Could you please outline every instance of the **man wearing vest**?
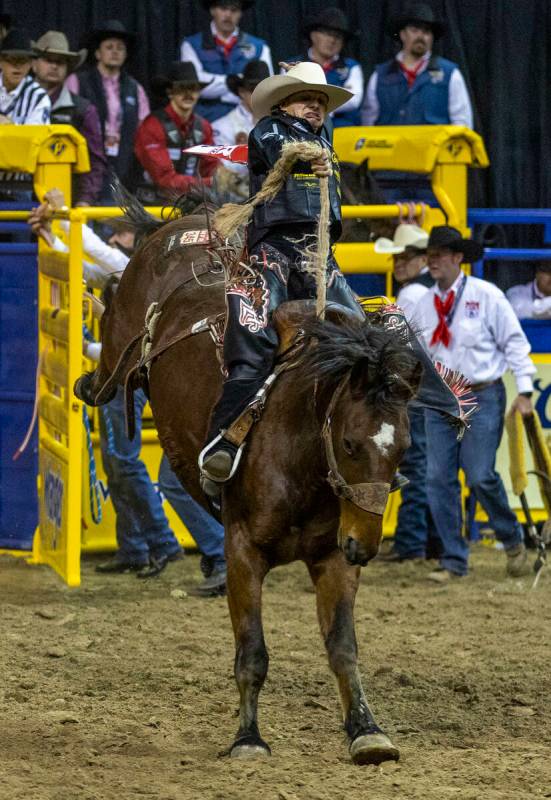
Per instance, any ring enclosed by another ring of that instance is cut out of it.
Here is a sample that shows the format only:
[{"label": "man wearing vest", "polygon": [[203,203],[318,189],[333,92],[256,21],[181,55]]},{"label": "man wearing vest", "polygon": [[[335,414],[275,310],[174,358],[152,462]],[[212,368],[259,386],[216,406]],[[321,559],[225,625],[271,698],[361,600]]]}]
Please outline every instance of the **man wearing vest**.
[{"label": "man wearing vest", "polygon": [[86,139],[90,158],[90,171],[81,175],[75,175],[72,203],[78,206],[94,205],[98,202],[107,169],[107,164],[103,146],[101,126],[97,109],[90,101],[71,92],[63,85],[68,74],[76,70],[85,60],[88,52],[84,49],[76,52],[69,50],[68,40],[64,33],[57,31],[48,31],[34,44],[34,53],[33,70],[37,81],[47,92],[52,103],[51,116],[51,124],[71,125]]},{"label": "man wearing vest", "polygon": [[[319,177],[327,177],[329,183],[331,244],[338,240],[342,229],[338,161],[332,147],[325,123],[326,115],[351,97],[350,91],[329,85],[321,65],[306,62],[295,65],[284,75],[271,76],[259,83],[252,95],[252,112],[259,120],[249,135],[248,160],[251,198],[257,194],[280,156],[284,143],[304,141],[323,145],[325,155],[310,162],[297,161],[281,189],[273,199],[256,207],[247,231],[247,242],[251,269],[245,280],[237,279],[226,286],[227,319],[224,340],[224,361],[227,374],[222,394],[212,414],[207,446],[202,455],[202,485],[206,493],[215,496],[220,488],[219,484],[230,478],[237,448],[222,436],[270,374],[279,339],[271,316],[277,307],[287,300],[314,298],[316,294],[315,278],[306,270],[304,251],[309,242],[315,242],[320,205]],[[331,253],[327,262],[327,302],[336,302],[361,315],[361,310]]]},{"label": "man wearing vest", "polygon": [[166,93],[170,101],[165,107],[153,112],[139,127],[135,142],[135,154],[145,172],[137,194],[144,203],[163,204],[177,195],[186,192],[192,185],[209,184],[217,165],[216,159],[201,158],[181,152],[185,148],[200,144],[213,144],[213,133],[209,122],[193,112],[204,83],[200,82],[193,64],[189,62],[174,62],[169,69],[166,78],[158,78],[156,82]]},{"label": "man wearing vest", "polygon": [[242,31],[238,27],[243,11],[253,5],[254,0],[203,0],[203,5],[210,11],[211,21],[209,29],[185,38],[181,47],[181,61],[190,61],[194,64],[201,82],[205,84],[196,111],[209,121],[213,121],[230,112],[239,102],[239,97],[227,88],[226,77],[231,74],[242,74],[247,63],[254,60],[260,60],[266,63],[270,74],[274,74],[270,49],[265,41]]},{"label": "man wearing vest", "polygon": [[449,370],[461,372],[470,383],[477,402],[477,408],[461,441],[439,412],[426,409],[427,461],[427,492],[430,508],[443,549],[439,569],[428,576],[439,583],[468,572],[468,545],[462,534],[461,492],[458,477],[458,468],[464,469],[467,484],[488,515],[490,526],[505,549],[508,576],[517,577],[525,573],[527,556],[521,527],[509,505],[503,482],[495,469],[496,452],[502,436],[506,399],[502,376],[509,369],[513,372],[519,392],[512,406],[524,416],[532,415],[532,378],[535,368],[529,356],[530,346],[514,312],[501,290],[491,283],[467,275],[461,269],[461,263],[477,261],[482,256],[482,245],[463,238],[458,230],[447,226],[432,228],[427,247],[429,271],[436,283],[418,303],[414,313],[414,324],[420,332],[433,360]]},{"label": "man wearing vest", "polygon": [[[424,3],[414,3],[405,7],[402,15],[392,20],[387,30],[392,37],[400,41],[402,47],[395,58],[378,65],[370,78],[362,111],[362,125],[436,125],[453,124],[473,128],[473,114],[465,82],[456,64],[432,53],[433,42],[441,37],[445,29],[443,23],[437,20],[431,7]],[[379,173],[375,176],[389,201],[418,199],[437,206],[426,178],[410,173]]]},{"label": "man wearing vest", "polygon": [[[128,32],[119,20],[109,20],[103,28],[92,31],[88,41],[88,48],[95,53],[96,65],[68,78],[66,85],[69,90],[86,98],[96,106],[101,120],[105,154],[110,168],[127,187],[131,188],[134,164],[133,144],[137,128],[150,111],[148,99],[144,89],[137,81],[126,73],[123,68],[127,58],[129,47],[135,42],[135,35]],[[110,187],[111,176],[107,177],[102,192],[101,202],[109,204],[113,203]]]},{"label": "man wearing vest", "polygon": [[331,7],[320,11],[309,20],[302,31],[309,44],[307,54],[286,60],[286,62],[293,63],[310,60],[321,65],[325,73],[329,84],[339,86],[351,92],[353,96],[336,111],[331,116],[334,127],[361,125],[360,110],[364,93],[364,80],[361,66],[358,61],[342,55],[343,48],[354,36],[347,18],[342,9]]}]

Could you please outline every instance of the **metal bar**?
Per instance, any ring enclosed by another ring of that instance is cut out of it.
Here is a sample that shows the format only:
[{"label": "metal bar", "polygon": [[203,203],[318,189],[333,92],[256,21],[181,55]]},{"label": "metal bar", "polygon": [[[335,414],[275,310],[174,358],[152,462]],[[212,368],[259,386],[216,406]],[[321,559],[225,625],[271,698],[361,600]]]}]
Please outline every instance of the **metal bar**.
[{"label": "metal bar", "polygon": [[483,260],[495,259],[498,260],[526,260],[551,259],[551,248],[520,248],[516,249],[510,248],[485,248],[483,258]]},{"label": "metal bar", "polygon": [[469,225],[478,224],[534,224],[551,223],[551,209],[533,209],[521,208],[517,209],[481,208],[468,209],[468,219]]},{"label": "metal bar", "polygon": [[[343,205],[341,209],[343,218],[347,219],[352,218],[370,218],[374,219],[390,217],[399,217],[404,211],[405,204],[390,204],[386,205]],[[424,208],[424,204],[416,204],[414,208],[414,215],[422,215]]]}]

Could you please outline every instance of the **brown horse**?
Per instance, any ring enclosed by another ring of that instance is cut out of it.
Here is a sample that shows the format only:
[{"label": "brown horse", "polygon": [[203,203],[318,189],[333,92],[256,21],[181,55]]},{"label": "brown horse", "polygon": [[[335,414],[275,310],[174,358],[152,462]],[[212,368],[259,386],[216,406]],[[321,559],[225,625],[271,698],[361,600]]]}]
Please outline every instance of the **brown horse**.
[{"label": "brown horse", "polygon": [[[258,697],[269,667],[262,626],[261,599],[263,581],[270,568],[299,559],[306,564],[315,587],[320,625],[330,664],[337,678],[353,762],[362,764],[398,758],[398,750],[376,725],[363,691],[358,670],[353,611],[361,566],[376,555],[382,532],[382,516],[392,478],[409,441],[407,406],[419,383],[421,368],[411,350],[397,336],[364,320],[343,324],[337,313],[335,321],[317,322],[295,308],[295,320],[284,314],[280,330],[303,326],[307,344],[297,366],[282,373],[273,386],[262,417],[249,436],[238,471],[222,493],[222,517],[226,532],[227,592],[236,645],[235,675],[240,695],[240,727],[230,751],[234,758],[269,753],[269,748],[260,735],[257,720]],[[199,484],[197,458],[207,431],[209,414],[221,388],[222,376],[209,333],[188,336],[160,352],[198,320],[224,310],[223,287],[215,264],[211,263],[205,248],[193,245],[170,248],[187,231],[207,228],[204,214],[173,221],[152,234],[133,257],[103,318],[103,357],[96,375],[83,377],[76,391],[92,402],[117,365],[119,381],[138,355],[138,337],[148,307],[156,300],[163,304],[152,339],[153,352],[161,353],[150,364],[148,388],[160,440],[178,477],[196,500],[206,506]],[[134,337],[133,356],[120,361],[122,352]]]}]

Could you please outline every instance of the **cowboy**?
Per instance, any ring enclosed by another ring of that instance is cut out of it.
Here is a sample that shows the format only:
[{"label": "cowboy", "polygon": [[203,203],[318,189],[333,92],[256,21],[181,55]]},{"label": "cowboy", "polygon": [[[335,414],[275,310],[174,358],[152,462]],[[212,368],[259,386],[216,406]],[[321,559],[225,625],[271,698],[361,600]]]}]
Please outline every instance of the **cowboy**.
[{"label": "cowboy", "polygon": [[[256,121],[253,115],[251,101],[252,93],[258,84],[270,75],[267,65],[261,61],[251,61],[245,67],[242,74],[229,75],[226,80],[228,89],[239,97],[240,102],[234,109],[213,123],[213,132],[215,144],[220,145],[231,145],[246,144],[250,133]],[[227,162],[224,167],[248,181],[248,170],[246,165],[237,163]]]},{"label": "cowboy", "polygon": [[103,145],[100,119],[96,108],[90,101],[71,92],[63,85],[68,75],[77,70],[85,61],[88,50],[71,51],[65,34],[58,31],[47,31],[34,45],[33,71],[38,82],[47,92],[52,103],[51,120],[53,124],[71,125],[86,139],[90,158],[90,171],[81,175],[75,175],[75,184],[73,192],[73,204],[77,206],[93,205],[98,201],[107,168]]},{"label": "cowboy", "polygon": [[226,77],[231,74],[242,74],[247,63],[254,60],[261,60],[267,65],[270,76],[273,72],[270,49],[265,41],[240,30],[239,25],[243,11],[254,5],[254,0],[202,0],[202,5],[210,11],[211,21],[209,29],[185,38],[181,46],[181,60],[194,62],[200,81],[205,83],[197,109],[198,113],[211,122],[230,112],[239,102],[239,97],[226,85]]},{"label": "cowboy", "polygon": [[182,152],[184,148],[200,144],[213,144],[213,135],[210,123],[194,112],[201,90],[206,85],[199,81],[194,64],[190,62],[172,62],[165,77],[156,79],[157,85],[164,90],[168,98],[168,104],[163,108],[155,111],[144,120],[137,131],[134,148],[136,156],[144,171],[138,191],[138,195],[142,201],[153,205],[166,203],[170,196],[181,194],[194,185],[209,184],[217,165],[216,159],[202,159]]},{"label": "cowboy", "polygon": [[[96,106],[101,120],[105,154],[110,168],[125,185],[129,185],[132,179],[134,165],[133,142],[138,126],[150,112],[149,102],[142,86],[123,69],[130,49],[134,44],[136,37],[119,20],[108,20],[103,27],[92,31],[87,41],[88,51],[94,53],[96,65],[77,74],[73,73],[67,80],[66,85],[69,90],[86,98]],[[111,176],[107,176],[102,191],[101,203],[112,204]]]},{"label": "cowboy", "polygon": [[472,109],[464,79],[455,63],[432,53],[433,43],[442,36],[445,30],[444,24],[436,18],[432,9],[427,3],[410,3],[399,16],[391,20],[386,32],[401,42],[401,49],[394,58],[377,66],[369,81],[362,113],[362,124],[367,125],[399,125],[454,124],[473,128]]},{"label": "cowboy", "polygon": [[511,304],[517,316],[521,319],[534,319],[547,320],[551,319],[551,250],[548,259],[537,263],[534,280],[528,283],[511,287],[505,294]]},{"label": "cowboy", "polygon": [[23,124],[42,125],[50,123],[50,114],[51,104],[47,92],[40,87],[30,74],[34,54],[32,41],[23,30],[13,28],[6,35],[0,45],[0,124]]},{"label": "cowboy", "polygon": [[324,70],[328,83],[345,88],[352,93],[352,97],[331,115],[334,127],[361,125],[360,110],[364,93],[364,82],[363,73],[360,63],[352,58],[342,55],[343,48],[354,38],[355,34],[352,30],[348,18],[340,8],[328,7],[313,15],[303,29],[304,38],[309,42],[307,53],[300,57],[285,59],[287,63],[310,61],[320,64]]},{"label": "cowboy", "polygon": [[[427,557],[427,547],[433,527],[426,491],[426,441],[424,408],[410,406],[408,410],[411,443],[400,464],[400,472],[409,482],[401,487],[401,498],[393,544],[389,552],[378,555],[379,560],[389,563],[408,561],[416,562]],[[396,229],[393,240],[382,238],[376,239],[374,247],[376,253],[392,255],[394,280],[398,286],[396,301],[411,324],[416,305],[434,283],[427,265],[426,249],[429,236],[425,230],[413,224],[400,224]]]},{"label": "cowboy", "polygon": [[495,470],[495,460],[502,433],[506,399],[502,376],[509,368],[515,376],[518,392],[512,406],[524,416],[532,415],[532,378],[535,368],[529,356],[530,346],[512,309],[501,290],[489,282],[467,275],[461,268],[461,263],[479,260],[484,250],[480,244],[462,237],[460,231],[448,226],[437,226],[431,231],[427,246],[429,272],[436,283],[418,303],[414,313],[414,324],[421,333],[432,359],[452,371],[460,371],[470,382],[478,407],[462,440],[458,442],[455,434],[439,412],[432,409],[426,409],[427,461],[427,492],[430,508],[443,549],[439,569],[429,575],[432,580],[443,582],[455,576],[465,576],[468,570],[468,544],[462,536],[461,493],[457,473],[460,465],[464,471],[467,484],[488,515],[491,526],[504,546],[507,559],[507,573],[515,577],[524,574],[527,558],[521,526],[509,505],[501,478]]},{"label": "cowboy", "polygon": [[[229,478],[237,449],[223,438],[223,432],[245,407],[270,373],[279,339],[272,323],[272,313],[283,301],[316,297],[315,279],[305,269],[304,251],[310,241],[314,245],[320,206],[319,178],[327,177],[329,182],[331,244],[340,237],[341,219],[338,164],[325,123],[327,115],[348,100],[351,94],[348,90],[328,84],[322,66],[308,62],[295,65],[284,75],[270,76],[257,85],[252,96],[252,111],[259,121],[250,133],[248,160],[251,196],[258,192],[277,161],[286,142],[312,142],[324,147],[324,154],[310,162],[296,162],[283,187],[271,201],[256,207],[247,232],[249,256],[253,271],[243,283],[231,283],[226,287],[227,319],[224,343],[224,358],[227,375],[222,394],[213,412],[207,448],[202,453],[202,467],[205,491],[215,494],[218,484]],[[341,304],[358,313],[359,306],[331,254],[327,263],[327,299]]]}]

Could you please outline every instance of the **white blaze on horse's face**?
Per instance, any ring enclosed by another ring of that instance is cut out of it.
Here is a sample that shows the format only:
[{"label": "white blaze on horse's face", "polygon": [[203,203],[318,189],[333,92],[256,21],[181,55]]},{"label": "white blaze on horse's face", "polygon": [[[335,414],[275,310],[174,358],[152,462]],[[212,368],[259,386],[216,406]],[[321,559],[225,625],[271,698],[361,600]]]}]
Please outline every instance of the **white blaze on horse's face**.
[{"label": "white blaze on horse's face", "polygon": [[394,443],[395,426],[387,422],[383,422],[378,432],[374,435],[370,437],[372,439],[380,453],[385,457],[387,456],[389,450]]}]

